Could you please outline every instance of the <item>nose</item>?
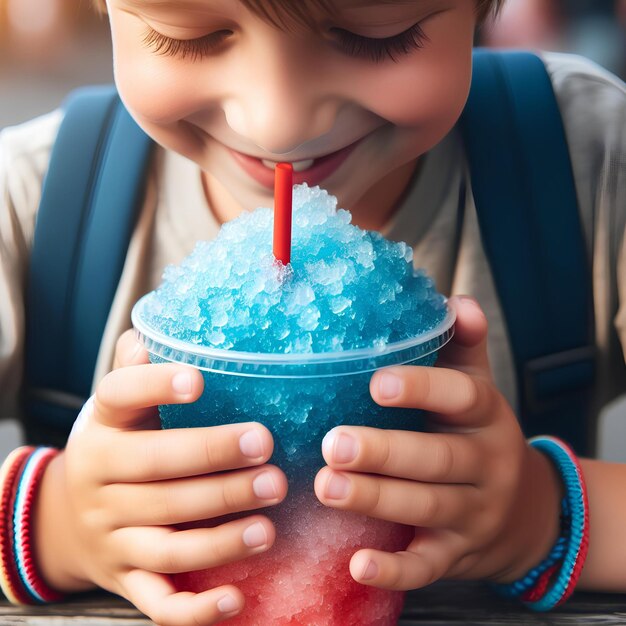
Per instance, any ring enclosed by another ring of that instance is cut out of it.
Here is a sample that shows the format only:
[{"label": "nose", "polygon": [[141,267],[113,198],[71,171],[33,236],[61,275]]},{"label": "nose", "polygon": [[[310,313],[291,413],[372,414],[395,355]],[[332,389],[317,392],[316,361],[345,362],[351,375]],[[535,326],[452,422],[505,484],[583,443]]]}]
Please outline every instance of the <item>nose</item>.
[{"label": "nose", "polygon": [[278,155],[288,155],[300,146],[329,132],[335,123],[339,106],[339,99],[333,92],[331,84],[314,65],[315,61],[304,51],[285,46],[275,45],[271,49],[266,48],[257,57],[255,65],[237,69],[237,81],[233,83],[233,88],[223,101],[223,108],[227,123],[234,131],[267,152]]}]

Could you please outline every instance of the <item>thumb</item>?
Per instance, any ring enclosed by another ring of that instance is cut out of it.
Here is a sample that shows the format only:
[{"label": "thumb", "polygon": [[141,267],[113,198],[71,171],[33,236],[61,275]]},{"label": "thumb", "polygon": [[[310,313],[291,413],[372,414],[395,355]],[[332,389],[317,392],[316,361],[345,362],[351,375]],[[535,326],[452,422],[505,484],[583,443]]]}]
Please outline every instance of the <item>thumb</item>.
[{"label": "thumb", "polygon": [[126,367],[131,365],[146,364],[149,362],[148,353],[141,343],[137,340],[134,329],[127,329],[119,338],[116,344],[115,354],[114,358],[113,369],[117,369],[121,367]]},{"label": "thumb", "polygon": [[456,312],[455,333],[452,339],[441,351],[436,366],[452,368],[471,374],[485,374],[490,375],[490,369],[487,351],[487,334],[488,326],[486,317],[477,301],[471,296],[454,296],[449,299],[448,305]]}]

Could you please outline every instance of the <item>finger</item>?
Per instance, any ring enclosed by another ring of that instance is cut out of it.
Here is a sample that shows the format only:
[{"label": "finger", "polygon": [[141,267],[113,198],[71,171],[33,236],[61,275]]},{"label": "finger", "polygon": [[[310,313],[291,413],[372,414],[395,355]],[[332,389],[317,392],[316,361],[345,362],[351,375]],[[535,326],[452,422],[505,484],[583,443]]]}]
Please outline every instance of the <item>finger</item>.
[{"label": "finger", "polygon": [[114,369],[131,365],[145,364],[149,363],[148,352],[137,339],[134,329],[129,329],[121,335],[116,344],[115,354],[113,368]]},{"label": "finger", "polygon": [[348,510],[371,517],[408,525],[432,528],[454,528],[460,525],[466,517],[468,512],[476,508],[477,498],[477,489],[468,485],[444,485],[429,483],[423,483],[364,474],[335,471],[325,466],[317,474],[314,485],[316,495],[324,505],[337,509]]},{"label": "finger", "polygon": [[272,522],[265,517],[258,515],[226,523],[213,528],[197,528],[185,530],[163,527],[127,527],[115,531],[113,538],[121,553],[132,567],[155,572],[171,574],[188,572],[216,567],[240,560],[266,551],[274,544],[276,533]]},{"label": "finger", "polygon": [[467,296],[454,296],[449,299],[448,304],[456,312],[455,331],[454,336],[450,342],[440,351],[437,362],[437,367],[454,368],[472,374],[480,374],[491,377],[487,349],[487,333],[488,329],[487,320],[480,306],[476,300]]},{"label": "finger", "polygon": [[131,602],[143,613],[160,626],[207,626],[237,615],[243,609],[245,602],[244,596],[239,589],[231,585],[227,585],[199,593],[185,592],[178,592],[167,577],[156,573],[135,569],[125,574],[122,583],[126,591],[125,596]]},{"label": "finger", "polygon": [[322,453],[327,464],[333,469],[382,475],[429,483],[477,483],[482,476],[484,464],[476,448],[466,436],[458,434],[441,434],[379,429],[364,427],[341,426],[333,429],[327,433],[322,442]]},{"label": "finger", "polygon": [[132,429],[143,422],[149,414],[154,411],[153,407],[162,404],[192,403],[201,395],[203,388],[203,378],[199,371],[189,366],[167,363],[157,365],[151,364],[137,365],[115,370],[106,375],[97,387],[94,399],[94,419],[102,425],[123,429]]},{"label": "finger", "polygon": [[256,423],[239,423],[210,427],[143,431],[115,433],[112,443],[105,451],[107,461],[106,482],[149,482],[207,474],[262,464],[272,456],[274,444],[270,431],[263,425]]},{"label": "finger", "polygon": [[103,510],[108,511],[110,525],[115,528],[130,526],[170,525],[213,518],[232,513],[256,509],[277,504],[283,500],[287,493],[287,481],[283,472],[273,465],[254,469],[237,471],[216,475],[149,483],[111,484],[101,488]]},{"label": "finger", "polygon": [[491,408],[494,401],[494,392],[490,381],[453,369],[415,366],[395,366],[381,369],[374,374],[370,383],[370,391],[373,399],[380,405],[420,409],[441,415],[444,422],[466,427],[477,427],[489,424],[493,418]]},{"label": "finger", "polygon": [[461,551],[456,544],[453,533],[444,531],[427,532],[425,536],[416,538],[406,550],[393,553],[371,549],[360,550],[353,555],[350,562],[350,574],[359,583],[384,589],[401,591],[422,588],[444,577],[459,558]]}]

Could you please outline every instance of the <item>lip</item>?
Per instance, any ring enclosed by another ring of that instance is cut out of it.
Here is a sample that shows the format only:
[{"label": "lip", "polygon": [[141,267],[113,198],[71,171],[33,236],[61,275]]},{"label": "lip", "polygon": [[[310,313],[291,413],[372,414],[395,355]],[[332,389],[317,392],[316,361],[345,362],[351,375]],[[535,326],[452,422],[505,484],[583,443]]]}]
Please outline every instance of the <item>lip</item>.
[{"label": "lip", "polygon": [[[355,142],[337,151],[316,159],[313,166],[300,172],[293,172],[293,184],[306,183],[310,186],[318,185],[335,171],[347,158],[362,140],[362,138]],[[229,152],[244,171],[256,181],[268,189],[274,189],[274,171],[266,167],[259,158],[253,157],[228,148]]]}]

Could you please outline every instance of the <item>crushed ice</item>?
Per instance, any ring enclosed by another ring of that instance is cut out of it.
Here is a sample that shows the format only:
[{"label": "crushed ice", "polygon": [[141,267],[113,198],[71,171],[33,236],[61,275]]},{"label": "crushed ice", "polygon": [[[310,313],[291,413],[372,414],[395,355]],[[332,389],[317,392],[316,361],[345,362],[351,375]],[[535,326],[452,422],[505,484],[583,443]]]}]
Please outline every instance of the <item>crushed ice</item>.
[{"label": "crushed ice", "polygon": [[413,268],[413,251],[406,243],[389,241],[376,232],[363,230],[352,224],[350,212],[337,208],[337,199],[321,189],[304,184],[293,187],[292,262],[286,267],[275,261],[272,251],[273,231],[273,211],[265,207],[244,213],[223,226],[214,240],[199,242],[191,254],[178,265],[165,268],[162,285],[151,294],[145,311],[148,324],[176,338],[211,347],[248,351],[293,353],[338,351],[378,346],[412,337],[434,328],[445,316],[445,301],[424,271]]}]

